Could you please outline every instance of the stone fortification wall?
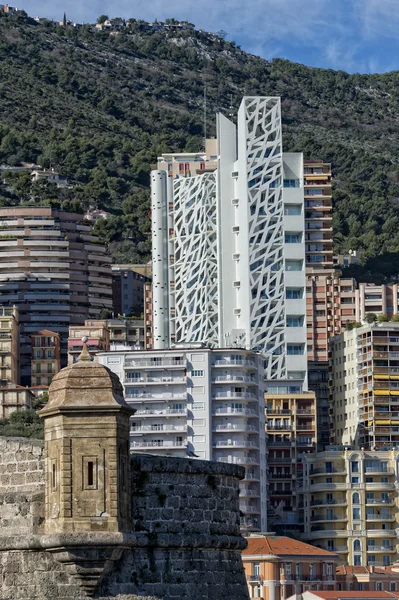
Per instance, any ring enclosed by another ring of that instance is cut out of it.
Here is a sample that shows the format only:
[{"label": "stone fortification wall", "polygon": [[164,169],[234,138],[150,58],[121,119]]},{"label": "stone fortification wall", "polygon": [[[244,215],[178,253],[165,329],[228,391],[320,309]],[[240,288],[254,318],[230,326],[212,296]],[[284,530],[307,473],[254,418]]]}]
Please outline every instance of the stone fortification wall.
[{"label": "stone fortification wall", "polygon": [[[186,459],[134,455],[131,459],[132,475],[132,533],[121,536],[125,542],[121,557],[110,572],[106,575],[94,597],[103,600],[170,600],[174,599],[201,600],[249,600],[241,558],[241,551],[245,544],[239,533],[238,489],[242,468],[231,465]],[[42,443],[28,440],[0,438],[0,523],[2,527],[0,535],[0,599],[5,600],[43,600],[47,599],[72,600],[87,598],[70,568],[56,560],[53,554],[45,551],[48,536],[43,535],[44,505],[44,464]]]}]

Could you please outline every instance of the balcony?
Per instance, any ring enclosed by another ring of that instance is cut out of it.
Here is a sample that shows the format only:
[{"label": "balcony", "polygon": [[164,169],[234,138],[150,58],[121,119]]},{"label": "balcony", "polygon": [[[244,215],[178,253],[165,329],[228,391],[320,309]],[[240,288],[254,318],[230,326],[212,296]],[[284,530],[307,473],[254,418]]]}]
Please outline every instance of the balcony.
[{"label": "balcony", "polygon": [[346,506],[346,503],[347,504],[345,499],[337,500],[333,499],[335,500],[313,500],[310,502],[310,506],[332,506],[330,505],[339,506]]},{"label": "balcony", "polygon": [[269,457],[267,461],[270,464],[291,463],[294,460],[290,457]]},{"label": "balcony", "polygon": [[242,504],[240,502],[240,511],[241,511],[248,514],[260,514],[260,508],[254,506]]},{"label": "balcony", "polygon": [[215,363],[211,366],[218,367],[234,367],[241,366],[243,367],[256,369],[256,363],[250,360],[234,360],[220,359],[215,361]]},{"label": "balcony", "polygon": [[181,400],[187,400],[187,394],[183,393],[157,394],[145,393],[137,395],[135,394],[129,394],[128,390],[125,397],[129,403],[134,402],[143,403],[143,401],[150,399],[162,402],[162,401]]},{"label": "balcony", "polygon": [[142,441],[138,442],[134,441],[131,442],[131,449],[138,448],[142,448],[159,450],[161,448],[173,449],[174,448],[184,448],[187,444],[187,440],[177,441],[179,440],[171,441],[158,440],[156,441]]},{"label": "balcony", "polygon": [[153,417],[166,416],[164,417],[173,416],[178,416],[187,415],[187,409],[174,409],[170,408],[165,410],[148,409],[138,410],[136,411],[135,416],[146,417]]},{"label": "balcony", "polygon": [[213,447],[220,448],[238,447],[247,448],[259,448],[259,444],[255,442],[249,441],[243,440],[245,441],[229,440],[220,440],[213,444]]},{"label": "balcony", "polygon": [[242,415],[252,417],[258,417],[257,411],[251,409],[224,407],[226,408],[219,408],[212,411],[212,415],[215,416],[231,415],[242,416]]},{"label": "balcony", "polygon": [[183,432],[187,432],[187,426],[179,426],[169,425],[162,425],[150,426],[152,425],[145,426],[141,426],[131,427],[130,432],[132,435],[137,434],[144,434],[149,433],[153,434],[157,432],[168,433]]},{"label": "balcony", "polygon": [[213,432],[228,432],[232,431],[239,432],[251,432],[258,433],[258,429],[256,427],[247,425],[245,424],[226,424],[222,425],[217,425],[217,426],[213,428]]},{"label": "balcony", "polygon": [[393,521],[395,520],[395,516],[390,514],[388,515],[375,514],[371,513],[366,513],[366,520],[369,521]]},{"label": "balcony", "polygon": [[238,392],[226,391],[224,392],[219,392],[215,394],[214,394],[213,398],[214,400],[225,399],[245,399],[253,401],[257,401],[258,400],[258,396],[256,394],[248,392]]},{"label": "balcony", "polygon": [[223,383],[249,383],[257,386],[257,382],[255,378],[250,376],[240,375],[236,375],[221,375],[213,378],[211,382],[216,384]]},{"label": "balcony", "polygon": [[[186,369],[186,361],[180,360],[166,360],[158,360],[154,362],[150,360],[142,360],[126,361],[125,368],[131,368],[138,369],[151,367],[151,369],[158,369],[156,368],[164,369],[165,367],[169,368]],[[113,338],[118,339],[120,338],[114,335]],[[125,336],[120,336],[121,339],[125,339]]]},{"label": "balcony", "polygon": [[251,457],[218,457],[215,462],[218,462],[230,464],[239,464],[243,465],[250,464],[259,464],[259,460],[255,458]]},{"label": "balcony", "polygon": [[397,551],[395,547],[391,545],[385,546],[367,545],[367,552],[372,552],[370,553],[379,552],[393,552]]},{"label": "balcony", "polygon": [[395,503],[393,499],[367,499],[366,497],[366,505],[394,505]]},{"label": "balcony", "polygon": [[283,415],[292,415],[293,413],[293,411],[292,410],[284,409],[268,409],[267,407],[265,413],[266,411],[267,416],[271,416],[276,415],[276,416]]},{"label": "balcony", "polygon": [[131,385],[135,385],[152,384],[152,383],[159,384],[186,384],[186,377],[158,377],[138,378],[134,378],[124,377],[124,383]]},{"label": "balcony", "polygon": [[249,489],[245,488],[240,488],[240,489],[239,493],[240,497],[259,497],[259,492],[256,490]]},{"label": "balcony", "polygon": [[259,481],[259,476],[253,473],[247,473],[246,471],[245,475],[244,480],[253,481]]},{"label": "balcony", "polygon": [[293,429],[292,425],[290,424],[275,424],[269,425],[271,424],[266,424],[266,429],[269,431],[292,431]]}]

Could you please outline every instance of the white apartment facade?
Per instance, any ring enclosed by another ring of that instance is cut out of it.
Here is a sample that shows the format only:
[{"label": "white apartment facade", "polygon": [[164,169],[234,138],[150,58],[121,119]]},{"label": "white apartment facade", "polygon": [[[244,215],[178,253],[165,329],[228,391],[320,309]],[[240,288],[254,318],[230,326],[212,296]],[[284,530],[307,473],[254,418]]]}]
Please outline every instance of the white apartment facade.
[{"label": "white apartment facade", "polygon": [[172,350],[136,352],[117,351],[97,354],[98,360],[118,375],[124,387],[126,401],[138,410],[131,420],[131,449],[135,451],[184,457],[190,457],[242,465],[245,469],[245,477],[240,486],[240,509],[243,515],[241,521],[243,531],[266,531],[266,460],[263,369],[264,357],[254,352],[238,349],[176,348]]},{"label": "white apartment facade", "polygon": [[297,383],[296,392],[307,389],[305,268],[303,158],[301,153],[283,153],[282,146],[280,98],[258,97],[244,97],[239,110],[237,126],[222,115],[217,114],[217,168],[186,176],[184,172],[175,178],[168,177],[163,156],[159,161],[160,170],[152,172],[153,299],[154,347],[160,349],[188,343],[205,343],[214,347],[238,347],[259,351],[266,357],[265,376],[267,380],[282,379]]}]

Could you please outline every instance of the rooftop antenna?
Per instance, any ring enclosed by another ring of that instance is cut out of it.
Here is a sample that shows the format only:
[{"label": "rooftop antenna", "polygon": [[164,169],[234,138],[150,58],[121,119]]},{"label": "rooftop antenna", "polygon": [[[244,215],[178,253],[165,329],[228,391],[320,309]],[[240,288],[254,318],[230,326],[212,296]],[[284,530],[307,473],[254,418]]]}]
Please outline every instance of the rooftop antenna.
[{"label": "rooftop antenna", "polygon": [[229,117],[233,117],[234,116],[233,109],[233,94],[231,94],[230,103],[230,108]]},{"label": "rooftop antenna", "polygon": [[206,150],[207,129],[207,112],[206,114],[207,106],[207,98],[206,81],[204,84],[204,116],[203,114],[204,120],[204,150]]}]

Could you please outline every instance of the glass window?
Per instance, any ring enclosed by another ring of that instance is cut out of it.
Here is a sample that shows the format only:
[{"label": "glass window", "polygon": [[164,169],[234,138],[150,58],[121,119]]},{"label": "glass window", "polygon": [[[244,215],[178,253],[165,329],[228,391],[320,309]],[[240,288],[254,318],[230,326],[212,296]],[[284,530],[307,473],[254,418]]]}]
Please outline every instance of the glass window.
[{"label": "glass window", "polygon": [[302,299],[303,297],[303,288],[287,288],[286,291],[286,298],[289,299]]},{"label": "glass window", "polygon": [[360,503],[360,499],[359,492],[358,494],[357,492],[353,494],[352,499],[352,504],[358,504]]},{"label": "glass window", "polygon": [[304,345],[302,344],[288,344],[287,347],[287,354],[290,355],[303,355],[304,353]]},{"label": "glass window", "polygon": [[204,375],[204,371],[202,370],[193,370],[192,372],[192,376],[195,377],[203,377]]},{"label": "glass window", "polygon": [[296,188],[300,187],[300,183],[298,179],[284,179],[283,182],[283,186],[286,187]]},{"label": "glass window", "polygon": [[391,560],[390,555],[383,555],[382,560],[383,566],[389,566]]},{"label": "glass window", "polygon": [[352,510],[352,516],[353,520],[360,520],[360,508],[358,508],[354,507]]},{"label": "glass window", "polygon": [[284,208],[284,214],[287,215],[301,215],[302,213],[302,205],[300,204],[296,205],[285,205]]},{"label": "glass window", "polygon": [[286,271],[290,272],[293,271],[302,271],[303,269],[303,261],[301,260],[287,260],[285,261]]},{"label": "glass window", "polygon": [[354,566],[361,566],[362,559],[361,555],[355,555],[354,558]]},{"label": "glass window", "polygon": [[302,316],[287,316],[286,321],[287,328],[288,327],[303,327],[304,321],[304,317]]},{"label": "glass window", "polygon": [[252,566],[252,574],[255,576],[260,576],[260,563],[258,562],[254,562]]},{"label": "glass window", "polygon": [[353,548],[354,552],[362,551],[361,550],[361,544],[360,540],[356,539],[353,543]]},{"label": "glass window", "polygon": [[352,461],[351,464],[351,469],[353,473],[358,473],[359,471],[359,462],[355,461]]},{"label": "glass window", "polygon": [[299,233],[286,233],[285,236],[285,243],[289,244],[294,243],[301,243],[302,241],[302,233],[298,232]]}]

